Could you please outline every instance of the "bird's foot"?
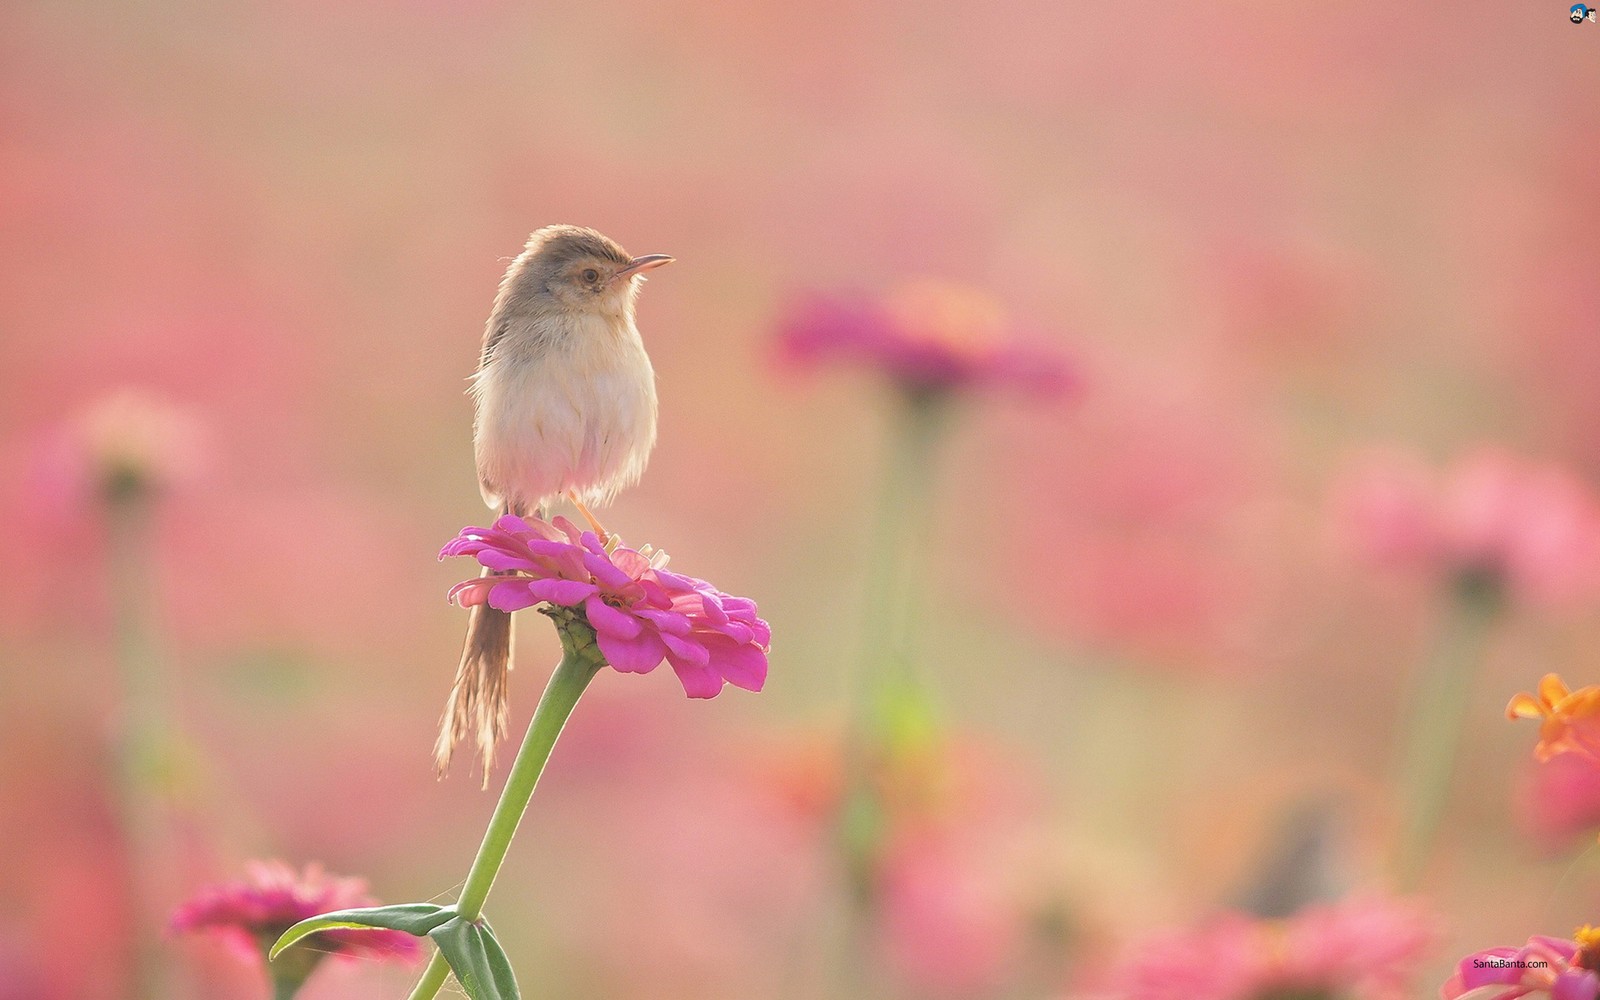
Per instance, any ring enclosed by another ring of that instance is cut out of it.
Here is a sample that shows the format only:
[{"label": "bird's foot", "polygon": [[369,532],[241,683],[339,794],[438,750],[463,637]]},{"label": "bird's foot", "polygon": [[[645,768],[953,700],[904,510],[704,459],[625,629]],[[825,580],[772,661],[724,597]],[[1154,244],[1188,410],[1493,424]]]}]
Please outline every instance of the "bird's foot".
[{"label": "bird's foot", "polygon": [[568,497],[589,526],[593,530],[603,547],[609,548],[611,543],[611,536],[597,518],[577,497],[575,493],[569,493]]}]

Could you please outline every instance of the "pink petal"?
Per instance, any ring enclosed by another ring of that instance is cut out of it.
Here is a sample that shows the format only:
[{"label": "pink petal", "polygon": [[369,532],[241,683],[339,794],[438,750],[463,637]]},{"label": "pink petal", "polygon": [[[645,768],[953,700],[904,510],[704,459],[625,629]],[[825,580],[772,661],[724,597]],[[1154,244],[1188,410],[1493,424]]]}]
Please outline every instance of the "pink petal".
[{"label": "pink petal", "polygon": [[556,518],[557,525],[536,519],[527,522],[528,537],[527,541],[531,544],[538,540],[563,544],[570,544],[569,540],[559,528],[559,522],[564,522],[564,518]]},{"label": "pink petal", "polygon": [[560,557],[573,550],[573,546],[565,541],[538,539],[528,539],[523,542],[528,551],[537,556],[553,557]]},{"label": "pink petal", "polygon": [[613,590],[628,586],[634,579],[620,569],[605,555],[587,552],[582,555],[582,562],[585,568],[602,586]]},{"label": "pink petal", "polygon": [[533,580],[528,586],[537,599],[564,606],[577,606],[599,591],[594,584],[579,581],[558,579]]},{"label": "pink petal", "polygon": [[687,616],[671,611],[652,608],[644,608],[636,607],[633,612],[637,616],[645,619],[657,626],[660,631],[677,635],[688,635],[692,630],[692,623]]},{"label": "pink petal", "polygon": [[755,640],[755,632],[751,627],[740,622],[728,620],[722,624],[715,626],[715,632],[725,635],[737,643],[749,643]]},{"label": "pink petal", "polygon": [[731,684],[756,693],[762,690],[768,671],[768,660],[766,654],[756,647],[747,644],[729,645],[708,643],[707,647],[711,655],[710,666]]},{"label": "pink petal", "polygon": [[678,658],[696,667],[709,663],[710,655],[705,646],[694,639],[677,636],[663,631],[660,636],[668,651],[669,656]]},{"label": "pink petal", "polygon": [[1552,1000],[1594,1000],[1600,991],[1600,978],[1592,971],[1573,968],[1565,971],[1558,976],[1551,992]]},{"label": "pink petal", "polygon": [[599,596],[595,595],[588,598],[585,602],[585,609],[589,622],[598,632],[611,634],[623,639],[631,639],[637,636],[644,627],[638,618],[605,603]]},{"label": "pink petal", "polygon": [[631,639],[608,633],[597,632],[597,642],[608,663],[620,672],[646,673],[654,669],[666,655],[666,649],[656,634],[648,630],[641,630],[639,634]]},{"label": "pink petal", "polygon": [[547,581],[530,581],[524,577],[514,580],[495,583],[489,590],[487,602],[491,607],[504,612],[514,612],[537,604],[546,599],[534,592],[534,586]]},{"label": "pink petal", "polygon": [[464,555],[473,555],[486,546],[481,539],[463,534],[454,538],[441,549],[439,556],[441,560],[445,558]]},{"label": "pink petal", "polygon": [[635,550],[626,548],[618,548],[610,554],[611,561],[632,579],[636,579],[649,570],[649,561]]},{"label": "pink petal", "polygon": [[719,600],[713,599],[703,599],[702,603],[705,616],[713,625],[720,625],[728,621],[728,616],[724,611]]},{"label": "pink petal", "polygon": [[697,590],[696,584],[700,581],[663,569],[653,570],[652,575],[668,590],[682,593],[693,592]]},{"label": "pink petal", "polygon": [[448,594],[448,599],[462,607],[470,607],[482,604],[487,601],[489,592],[494,585],[494,580],[486,578],[479,578],[461,582],[452,587]]},{"label": "pink petal", "polygon": [[486,568],[497,571],[522,570],[536,570],[535,564],[524,557],[493,548],[486,548],[477,553],[477,561]]},{"label": "pink petal", "polygon": [[644,576],[634,584],[644,594],[642,601],[658,608],[666,609],[672,607],[672,599],[667,590],[654,580]]},{"label": "pink petal", "polygon": [[1517,950],[1512,948],[1494,948],[1477,953],[1462,960],[1458,967],[1458,974],[1465,989],[1470,990],[1487,985],[1510,985],[1521,981],[1522,970],[1512,967],[1503,968],[1488,964],[1481,968],[1476,966],[1475,959],[1503,959],[1510,960],[1517,957]]},{"label": "pink petal", "polygon": [[684,662],[675,657],[668,659],[687,695],[693,698],[713,698],[719,693],[724,683],[722,676],[709,666],[698,666]]},{"label": "pink petal", "polygon": [[556,516],[550,522],[553,527],[561,532],[575,545],[580,544],[582,535],[573,523],[564,516]]}]

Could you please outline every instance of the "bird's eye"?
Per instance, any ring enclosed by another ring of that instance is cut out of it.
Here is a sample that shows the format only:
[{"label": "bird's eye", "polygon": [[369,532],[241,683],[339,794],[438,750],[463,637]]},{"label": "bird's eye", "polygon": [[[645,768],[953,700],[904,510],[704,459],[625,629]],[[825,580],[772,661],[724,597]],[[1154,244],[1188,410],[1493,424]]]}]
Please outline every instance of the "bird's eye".
[{"label": "bird's eye", "polygon": [[587,268],[582,273],[583,280],[588,283],[595,283],[598,279],[599,275],[597,270],[593,268]]}]

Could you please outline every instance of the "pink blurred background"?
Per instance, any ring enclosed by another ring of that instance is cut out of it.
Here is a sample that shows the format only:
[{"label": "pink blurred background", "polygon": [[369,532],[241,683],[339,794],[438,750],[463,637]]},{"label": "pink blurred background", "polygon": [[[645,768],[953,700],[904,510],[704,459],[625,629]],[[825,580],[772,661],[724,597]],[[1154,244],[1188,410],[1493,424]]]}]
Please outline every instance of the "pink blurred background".
[{"label": "pink blurred background", "polygon": [[[465,386],[498,277],[532,228],[557,220],[596,226],[634,251],[676,254],[641,297],[640,322],[660,376],[662,436],[647,476],[606,518],[628,540],[667,546],[677,567],[758,599],[776,634],[768,690],[689,704],[668,675],[602,676],[558,752],[490,908],[527,987],[605,997],[774,997],[814,972],[826,943],[823,860],[777,775],[843,720],[885,401],[868,377],[796,378],[771,364],[770,330],[797,290],[877,288],[923,274],[984,288],[1079,359],[1086,389],[1074,405],[972,404],[944,461],[926,674],[947,722],[984,746],[1007,849],[978,851],[1003,871],[944,871],[979,895],[1059,893],[1078,949],[1088,952],[1206,911],[1247,882],[1284,816],[1309,799],[1333,801],[1352,868],[1369,872],[1393,819],[1386,775],[1408,683],[1438,613],[1426,582],[1352,559],[1330,510],[1345,470],[1373,447],[1407,449],[1440,466],[1487,442],[1600,485],[1599,26],[1569,24],[1562,3],[1077,5],[1011,0],[982,5],[451,4],[155,3],[22,2],[0,12],[0,474],[0,969],[0,997],[118,997],[129,933],[107,743],[119,717],[99,530],[92,509],[52,472],[52,450],[76,413],[131,385],[189,413],[201,444],[159,509],[158,594],[177,722],[192,755],[171,903],[256,855],[321,861],[396,901],[447,892],[464,871],[493,801],[466,772],[436,784],[428,758],[465,620],[442,596],[463,571],[432,556],[462,524],[480,523]],[[1600,874],[1577,829],[1600,815],[1555,818],[1531,784],[1530,732],[1499,721],[1504,700],[1548,670],[1593,681],[1600,624],[1594,601],[1516,608],[1493,638],[1475,693],[1457,789],[1425,890],[1448,927],[1426,993],[1461,952],[1600,919]],[[166,958],[196,997],[257,996],[258,981],[204,941],[170,941]],[[363,962],[320,973],[306,997],[401,997],[411,972]],[[531,713],[555,639],[525,628],[513,688],[513,730]]]}]

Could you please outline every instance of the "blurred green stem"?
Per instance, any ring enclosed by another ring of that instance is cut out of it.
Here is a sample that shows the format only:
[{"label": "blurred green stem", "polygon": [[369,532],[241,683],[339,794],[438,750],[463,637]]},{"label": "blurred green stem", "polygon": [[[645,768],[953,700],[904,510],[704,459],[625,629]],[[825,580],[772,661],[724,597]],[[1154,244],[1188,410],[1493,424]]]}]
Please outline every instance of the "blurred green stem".
[{"label": "blurred green stem", "polygon": [[949,402],[942,394],[923,392],[906,395],[896,411],[884,464],[884,475],[871,543],[864,609],[865,614],[857,724],[892,746],[924,735],[931,724],[931,707],[916,674],[916,640],[921,618],[920,592],[928,570],[937,456],[948,426]]},{"label": "blurred green stem", "polygon": [[129,997],[168,1000],[174,995],[160,959],[157,907],[162,889],[168,885],[163,810],[171,780],[165,707],[167,687],[157,630],[156,587],[153,577],[153,499],[147,487],[132,480],[111,482],[106,494],[108,576],[113,610],[116,655],[121,674],[122,714],[115,747],[121,819],[127,846],[129,908],[133,950]]},{"label": "blurred green stem", "polygon": [[908,755],[931,739],[935,713],[916,673],[916,642],[921,616],[920,594],[927,571],[930,550],[936,458],[948,425],[948,401],[941,393],[921,392],[902,396],[888,440],[879,504],[871,537],[864,604],[863,635],[844,764],[845,770],[836,837],[849,893],[838,945],[839,977],[852,993],[873,993],[871,950],[876,905],[874,884],[886,819],[878,785],[889,762]]},{"label": "blurred green stem", "polygon": [[1404,892],[1418,888],[1450,797],[1462,727],[1490,632],[1503,606],[1499,583],[1488,575],[1470,574],[1456,580],[1433,651],[1413,685],[1411,710],[1402,737],[1403,746],[1397,789],[1400,796],[1397,812],[1402,818],[1395,870],[1398,887]]},{"label": "blurred green stem", "polygon": [[[483,906],[554,746],[579,699],[599,669],[605,665],[591,628],[564,608],[552,613],[563,647],[563,657],[552,674],[531,721],[457,903],[456,910],[464,920],[475,921],[481,917]],[[428,1000],[436,995],[450,972],[441,953],[435,953],[409,1000]]]}]

